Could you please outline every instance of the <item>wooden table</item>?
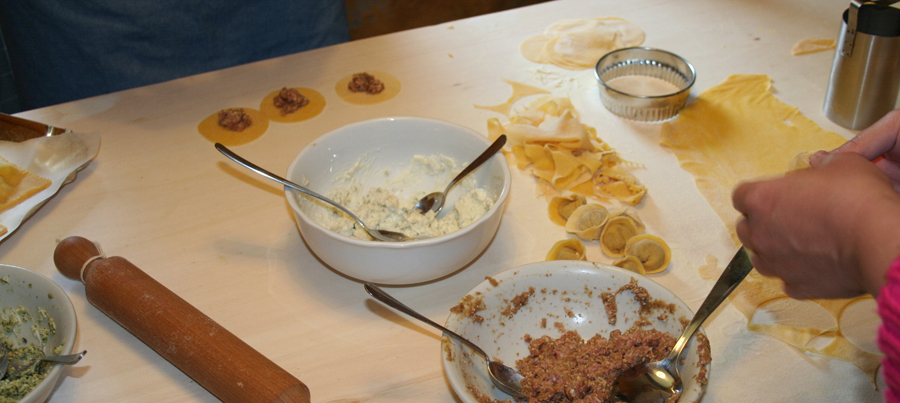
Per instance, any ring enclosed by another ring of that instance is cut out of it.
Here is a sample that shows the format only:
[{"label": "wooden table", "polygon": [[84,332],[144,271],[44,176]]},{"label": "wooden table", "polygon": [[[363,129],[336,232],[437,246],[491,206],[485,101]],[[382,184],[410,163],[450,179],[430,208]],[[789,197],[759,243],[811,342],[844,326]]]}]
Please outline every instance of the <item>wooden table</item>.
[{"label": "wooden table", "polygon": [[[282,173],[299,149],[323,133],[352,122],[391,115],[408,115],[444,119],[486,133],[486,119],[498,115],[472,106],[502,104],[511,92],[504,78],[531,84],[572,98],[583,119],[627,159],[646,165],[634,173],[650,190],[639,210],[651,230],[671,243],[674,255],[672,267],[655,278],[696,309],[712,284],[699,278],[696,269],[710,253],[724,266],[735,250],[724,227],[673,155],[658,147],[658,124],[639,124],[619,119],[601,107],[591,70],[575,72],[529,62],[519,55],[518,43],[560,19],[611,16],[628,19],[647,31],[645,45],[677,53],[693,63],[698,73],[694,95],[736,73],[767,74],[773,78],[775,95],[824,127],[848,137],[854,134],[830,122],[821,111],[834,52],[791,56],[791,45],[803,38],[836,38],[846,0],[633,0],[563,0],[339,45],[19,114],[24,118],[103,136],[98,157],[0,246],[0,262],[29,268],[49,276],[67,290],[79,317],[78,348],[90,351],[81,364],[68,369],[51,399],[60,402],[213,402],[217,399],[85,300],[83,285],[57,273],[51,257],[57,241],[76,234],[99,242],[107,254],[125,257],[308,385],[314,402],[458,402],[441,369],[439,334],[368,299],[361,283],[325,267],[304,245],[285,201],[282,188],[227,161],[195,130],[199,121],[220,108],[257,105],[264,95],[283,86],[313,87],[325,95],[328,103],[322,115],[298,124],[272,124],[265,136],[235,151]],[[706,323],[715,360],[705,402],[881,401],[879,393],[859,370],[844,361],[805,355],[772,338],[747,331],[745,318],[728,304]],[[552,244],[567,234],[545,217],[546,201],[535,196],[534,180],[515,168],[512,195],[495,241],[477,261],[449,278],[423,285],[389,288],[391,293],[440,323],[457,300],[486,276],[543,259]],[[335,97],[333,86],[342,76],[364,70],[387,70],[403,81],[402,91],[392,101],[370,106],[351,105]],[[609,262],[596,248],[590,248],[589,259]]]}]

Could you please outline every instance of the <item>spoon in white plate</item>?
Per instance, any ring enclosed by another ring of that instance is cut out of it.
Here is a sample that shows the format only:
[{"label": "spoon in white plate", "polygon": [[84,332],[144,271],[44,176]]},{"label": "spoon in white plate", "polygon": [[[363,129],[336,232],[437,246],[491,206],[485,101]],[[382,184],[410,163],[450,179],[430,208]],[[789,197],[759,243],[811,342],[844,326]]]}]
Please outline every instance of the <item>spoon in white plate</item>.
[{"label": "spoon in white plate", "polygon": [[443,192],[433,192],[421,198],[413,207],[423,215],[432,210],[436,214],[441,211],[444,205],[447,194],[454,185],[481,165],[489,159],[506,144],[507,139],[505,134],[502,134],[480,155],[460,172],[448,185]]},{"label": "spoon in white plate", "polygon": [[619,376],[614,386],[611,396],[615,396],[623,402],[634,403],[662,403],[682,392],[684,385],[681,378],[679,368],[679,361],[683,350],[700,326],[741,282],[754,267],[746,250],[742,245],[729,263],[698,310],[691,322],[684,329],[682,335],[678,338],[669,355],[662,360],[643,364],[627,370]]},{"label": "spoon in white plate", "polygon": [[327,203],[337,208],[346,214],[352,219],[375,240],[387,242],[401,242],[417,239],[398,232],[371,228],[349,210],[336,202],[295,183],[281,177],[256,165],[236,154],[220,143],[215,144],[216,149],[229,158],[241,165],[265,177],[280,183],[288,187]]},{"label": "spoon in white plate", "polygon": [[440,330],[448,336],[467,346],[484,357],[488,364],[488,373],[491,380],[499,389],[510,395],[521,398],[525,397],[522,393],[522,387],[521,382],[524,377],[513,369],[503,364],[493,360],[487,353],[475,344],[454,332],[420,314],[394,298],[378,287],[371,283],[365,283],[364,287],[371,296],[387,305],[415,318]]}]

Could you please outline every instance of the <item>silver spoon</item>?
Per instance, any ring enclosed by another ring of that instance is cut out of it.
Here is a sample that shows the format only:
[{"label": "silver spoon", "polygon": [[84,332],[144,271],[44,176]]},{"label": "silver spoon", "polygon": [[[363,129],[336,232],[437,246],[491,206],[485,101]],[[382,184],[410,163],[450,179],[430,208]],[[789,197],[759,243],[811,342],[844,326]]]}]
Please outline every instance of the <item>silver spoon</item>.
[{"label": "silver spoon", "polygon": [[513,369],[491,359],[491,357],[483,350],[468,340],[448,329],[432,321],[426,317],[413,310],[391,296],[375,285],[370,283],[365,283],[364,287],[369,294],[376,299],[396,309],[430,325],[440,330],[448,336],[466,345],[484,357],[488,363],[488,373],[493,383],[500,389],[508,394],[518,397],[525,397],[522,393],[522,387],[521,382],[524,377]]},{"label": "silver spoon", "polygon": [[413,207],[422,214],[426,214],[429,211],[433,211],[437,214],[441,211],[444,205],[447,193],[455,184],[477,168],[490,158],[506,144],[506,135],[502,134],[488,148],[471,163],[462,170],[448,185],[443,192],[434,192],[427,195],[420,199]]},{"label": "silver spoon", "polygon": [[8,357],[8,366],[6,374],[9,379],[17,379],[33,372],[38,364],[44,362],[61,363],[59,364],[71,365],[80,361],[86,353],[86,350],[79,353],[66,355],[45,356],[39,359],[34,358],[21,360],[15,357]]},{"label": "silver spoon", "polygon": [[624,372],[614,384],[612,396],[617,396],[625,402],[638,403],[662,402],[671,396],[682,392],[683,385],[678,366],[682,351],[696,331],[705,320],[726,298],[740,283],[753,268],[747,252],[743,246],[738,251],[721,275],[691,321],[685,328],[682,335],[678,338],[669,355],[663,360],[638,366]]},{"label": "silver spoon", "polygon": [[236,154],[220,143],[215,143],[216,149],[229,158],[241,165],[263,176],[334,206],[346,214],[352,219],[373,238],[380,241],[389,242],[401,242],[416,239],[398,232],[370,228],[364,223],[353,213],[343,206],[302,186],[287,180],[252,163]]}]

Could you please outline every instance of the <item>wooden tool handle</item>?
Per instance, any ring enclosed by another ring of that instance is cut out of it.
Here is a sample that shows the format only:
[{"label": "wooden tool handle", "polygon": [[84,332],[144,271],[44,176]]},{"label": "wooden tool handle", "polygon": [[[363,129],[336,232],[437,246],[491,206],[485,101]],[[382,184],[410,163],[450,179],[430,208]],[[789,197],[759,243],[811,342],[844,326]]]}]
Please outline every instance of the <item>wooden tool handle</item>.
[{"label": "wooden tool handle", "polygon": [[309,390],[304,384],[125,259],[117,256],[92,259],[101,253],[91,241],[81,237],[69,237],[58,244],[54,254],[54,261],[59,271],[67,277],[84,281],[87,300],[224,402],[247,403],[310,403]]}]

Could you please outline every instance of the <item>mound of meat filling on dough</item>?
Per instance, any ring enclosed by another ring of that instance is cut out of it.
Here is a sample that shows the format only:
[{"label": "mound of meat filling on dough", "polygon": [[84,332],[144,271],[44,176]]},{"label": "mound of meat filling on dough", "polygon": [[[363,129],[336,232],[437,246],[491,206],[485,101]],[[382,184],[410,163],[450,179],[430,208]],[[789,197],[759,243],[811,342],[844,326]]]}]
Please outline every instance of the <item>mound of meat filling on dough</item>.
[{"label": "mound of meat filling on dough", "polygon": [[665,358],[675,343],[675,337],[655,329],[642,329],[634,327],[624,332],[615,330],[607,338],[597,335],[585,341],[576,331],[569,331],[556,339],[546,336],[529,340],[529,356],[516,362],[518,372],[526,378],[522,381],[523,393],[529,402],[580,403],[604,403],[619,402],[614,396],[610,396],[613,384],[621,373],[634,366]]},{"label": "mound of meat filling on dough", "polygon": [[383,91],[386,86],[372,75],[364,72],[360,73],[354,74],[348,85],[348,89],[353,92],[366,92],[370,94],[377,94]]},{"label": "mound of meat filling on dough", "polygon": [[296,89],[284,87],[274,99],[274,105],[279,108],[282,116],[285,116],[294,112],[305,105],[309,104],[310,100],[304,96]]},{"label": "mound of meat filling on dough", "polygon": [[252,118],[245,112],[243,108],[222,109],[218,114],[218,124],[227,130],[241,132],[252,124]]}]

